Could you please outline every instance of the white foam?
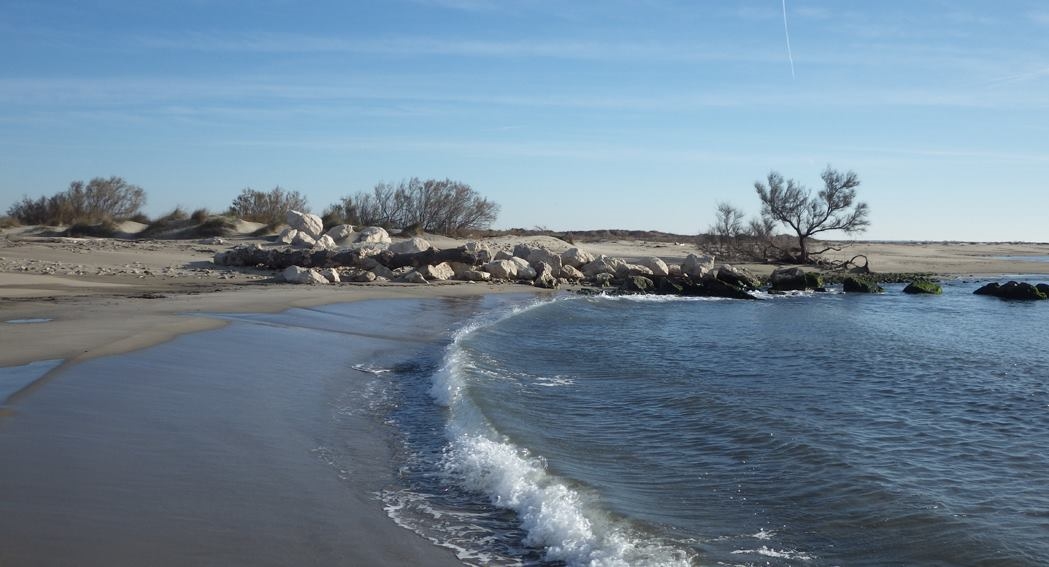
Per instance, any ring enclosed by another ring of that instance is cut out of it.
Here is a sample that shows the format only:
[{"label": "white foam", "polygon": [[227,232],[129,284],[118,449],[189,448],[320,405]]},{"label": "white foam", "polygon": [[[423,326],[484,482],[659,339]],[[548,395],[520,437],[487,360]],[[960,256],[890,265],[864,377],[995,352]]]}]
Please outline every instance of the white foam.
[{"label": "white foam", "polygon": [[[525,545],[544,548],[546,561],[561,561],[570,566],[601,566],[690,565],[690,557],[685,551],[641,539],[628,529],[610,522],[589,497],[570,487],[563,481],[548,473],[545,461],[514,445],[494,430],[477,407],[465,394],[465,375],[475,368],[459,342],[472,331],[505,318],[501,317],[493,320],[473,322],[457,334],[447,353],[444,364],[434,377],[431,393],[437,403],[450,409],[446,432],[449,442],[445,452],[443,467],[449,479],[467,489],[486,495],[494,506],[514,511],[526,536]],[[534,304],[506,315],[511,316],[539,305]]]},{"label": "white foam", "polygon": [[813,559],[814,557],[806,553],[795,550],[777,550],[762,546],[761,548],[749,550],[742,549],[733,551],[732,554],[754,554],[768,557],[808,561]]}]

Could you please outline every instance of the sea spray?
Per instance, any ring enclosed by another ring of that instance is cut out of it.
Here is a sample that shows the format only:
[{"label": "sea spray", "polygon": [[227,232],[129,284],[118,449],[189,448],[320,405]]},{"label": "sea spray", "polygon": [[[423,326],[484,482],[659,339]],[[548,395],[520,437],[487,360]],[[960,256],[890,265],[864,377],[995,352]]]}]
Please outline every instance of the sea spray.
[{"label": "sea spray", "polygon": [[597,506],[595,495],[570,487],[568,482],[549,473],[544,459],[516,446],[493,428],[468,394],[467,375],[491,374],[477,367],[463,341],[466,337],[480,329],[531,309],[544,307],[551,302],[541,302],[513,310],[505,316],[473,321],[456,334],[446,353],[444,364],[434,376],[431,393],[435,401],[449,410],[446,431],[448,442],[441,465],[448,480],[467,490],[485,495],[495,507],[514,511],[525,534],[523,545],[544,549],[544,560],[564,562],[568,566],[691,565],[689,553],[654,542],[647,542],[624,522],[615,522]]}]

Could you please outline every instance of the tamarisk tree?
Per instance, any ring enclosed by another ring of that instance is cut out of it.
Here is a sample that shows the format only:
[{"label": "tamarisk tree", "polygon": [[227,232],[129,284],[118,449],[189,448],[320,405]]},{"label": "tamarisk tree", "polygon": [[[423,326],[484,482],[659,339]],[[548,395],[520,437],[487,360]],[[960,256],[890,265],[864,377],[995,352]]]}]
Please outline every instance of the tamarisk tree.
[{"label": "tamarisk tree", "polygon": [[809,251],[809,241],[814,235],[829,231],[840,231],[851,234],[865,231],[869,224],[868,216],[869,210],[867,203],[856,201],[856,188],[861,184],[857,174],[851,170],[843,173],[828,166],[821,175],[825,187],[815,195],[792,179],[786,180],[778,173],[772,170],[767,177],[767,185],[759,180],[753,184],[762,202],[762,218],[766,223],[775,222],[784,224],[796,233],[800,252],[798,259],[801,263],[808,263],[811,256],[826,252],[829,248],[815,252]]}]

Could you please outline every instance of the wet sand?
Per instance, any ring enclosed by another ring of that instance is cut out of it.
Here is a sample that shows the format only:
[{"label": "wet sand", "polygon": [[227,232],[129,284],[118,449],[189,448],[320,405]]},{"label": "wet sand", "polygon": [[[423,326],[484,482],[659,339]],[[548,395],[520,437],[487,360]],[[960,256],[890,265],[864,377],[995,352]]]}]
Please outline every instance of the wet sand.
[{"label": "wet sand", "polygon": [[392,483],[395,445],[391,428],[381,422],[382,391],[388,376],[357,371],[355,365],[392,365],[411,359],[421,349],[441,347],[453,323],[477,311],[479,298],[377,301],[271,314],[226,315],[227,327],[177,337],[163,344],[117,356],[97,357],[51,371],[42,387],[15,395],[0,422],[0,534],[0,565],[457,565],[455,555],[394,524],[375,494]]}]

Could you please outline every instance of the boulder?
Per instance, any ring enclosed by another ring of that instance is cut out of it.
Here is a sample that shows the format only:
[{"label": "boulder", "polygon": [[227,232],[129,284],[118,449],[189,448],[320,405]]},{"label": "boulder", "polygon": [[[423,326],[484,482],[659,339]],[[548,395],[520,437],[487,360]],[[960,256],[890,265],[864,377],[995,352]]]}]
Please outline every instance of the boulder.
[{"label": "boulder", "polygon": [[910,294],[925,294],[938,295],[942,293],[941,285],[927,280],[916,280],[911,282],[904,288],[903,293]]},{"label": "boulder", "polygon": [[734,266],[727,264],[723,264],[714,273],[715,279],[737,288],[753,290],[759,288],[761,284],[759,279],[747,270],[743,268]]},{"label": "boulder", "polygon": [[996,292],[995,296],[1003,299],[1020,300],[1045,300],[1048,296],[1031,283],[1010,281],[1005,284],[1001,285]]},{"label": "boulder", "polygon": [[491,248],[487,245],[481,242],[473,241],[469,241],[464,246],[465,251],[470,254],[473,254],[478,262],[482,264],[492,261],[494,257]]},{"label": "boulder", "polygon": [[443,281],[450,280],[455,277],[455,273],[451,266],[446,261],[435,265],[427,265],[419,268],[419,272],[428,280]]},{"label": "boulder", "polygon": [[715,277],[706,279],[695,289],[689,290],[686,294],[698,295],[710,297],[718,297],[736,299],[757,299],[752,296],[742,287],[730,284]]},{"label": "boulder", "polygon": [[369,243],[389,245],[392,241],[386,230],[380,227],[365,227],[359,232],[355,238],[354,243]]},{"label": "boulder", "polygon": [[307,248],[311,248],[318,244],[316,240],[306,232],[300,230],[296,232],[291,244],[296,247]]},{"label": "boulder", "polygon": [[593,279],[599,274],[609,274],[614,276],[617,272],[618,265],[625,264],[622,260],[602,255],[593,261],[583,266],[582,271],[588,279]]},{"label": "boulder", "polygon": [[562,265],[561,256],[548,250],[541,248],[536,248],[531,251],[526,259],[531,266],[536,269],[537,273],[541,273],[540,264],[546,264],[549,268],[550,275],[556,278],[560,276]]},{"label": "boulder", "polygon": [[297,266],[290,266],[281,273],[284,279],[287,283],[302,284],[326,284],[330,282],[317,271],[313,269],[304,268]]},{"label": "boulder", "polygon": [[571,266],[578,269],[595,260],[594,256],[590,253],[575,247],[573,247],[560,254],[563,266]]},{"label": "boulder", "polygon": [[431,244],[425,239],[418,237],[412,237],[407,240],[390,245],[387,249],[396,254],[413,254],[423,252],[431,248]]},{"label": "boulder", "polygon": [[291,210],[286,213],[285,221],[289,226],[301,232],[304,232],[315,240],[324,234],[323,225],[323,221],[319,216],[294,210]]},{"label": "boulder", "polygon": [[543,262],[541,262],[535,267],[537,274],[536,278],[532,281],[534,286],[546,289],[555,289],[558,285],[558,280],[553,274],[553,267]]},{"label": "boulder", "polygon": [[335,283],[341,283],[341,278],[339,272],[334,268],[326,268],[318,271],[321,276],[325,278],[328,282]]},{"label": "boulder", "polygon": [[868,278],[853,276],[846,276],[843,281],[843,291],[847,293],[881,293],[885,290],[874,281]]},{"label": "boulder", "polygon": [[483,270],[491,274],[493,278],[507,280],[512,280],[517,278],[518,274],[518,267],[516,263],[510,260],[494,260],[483,266]]},{"label": "boulder", "polygon": [[325,233],[335,242],[341,244],[350,241],[354,234],[355,234],[352,225],[342,224],[333,227]]},{"label": "boulder", "polygon": [[511,260],[514,256],[513,254],[505,250],[499,250],[494,254],[493,260]]},{"label": "boulder", "polygon": [[824,284],[822,275],[815,272],[808,272],[799,267],[785,267],[774,270],[770,276],[771,289],[778,291],[800,291],[808,289],[822,289]]},{"label": "boulder", "polygon": [[658,277],[665,277],[670,275],[669,267],[663,260],[657,257],[641,258],[637,263],[637,264],[645,267],[650,270],[651,274]]},{"label": "boulder", "polygon": [[622,287],[623,291],[631,293],[647,293],[654,290],[655,285],[653,281],[646,277],[638,275],[625,278]]},{"label": "boulder", "polygon": [[613,274],[609,273],[599,273],[593,277],[594,282],[598,285],[602,287],[610,287],[613,283],[615,278]]},{"label": "boulder", "polygon": [[576,282],[581,280],[585,277],[583,273],[578,269],[570,265],[562,265],[561,277],[571,282]]},{"label": "boulder", "polygon": [[623,263],[616,266],[616,277],[619,279],[624,279],[636,276],[654,276],[653,271],[647,267],[639,264],[624,263]]},{"label": "boulder", "polygon": [[366,270],[373,273],[376,276],[391,279],[395,276],[393,272],[374,258],[375,257],[363,257],[360,262],[360,266]]},{"label": "boulder", "polygon": [[512,252],[513,256],[521,258],[529,258],[530,253],[535,248],[526,244],[520,243],[515,245]]},{"label": "boulder", "polygon": [[286,227],[277,237],[277,242],[282,244],[291,245],[299,232],[298,230],[290,227]]},{"label": "boulder", "polygon": [[457,276],[457,279],[465,281],[482,282],[492,281],[492,274],[475,269],[471,269],[463,272]]},{"label": "boulder", "polygon": [[714,256],[689,254],[681,265],[682,275],[687,276],[695,280],[698,280],[703,278],[714,269]]},{"label": "boulder", "polygon": [[317,239],[314,247],[326,250],[333,250],[338,248],[338,246],[332,238],[326,234]]},{"label": "boulder", "polygon": [[984,295],[997,296],[1000,285],[996,282],[991,282],[981,287],[973,292],[976,295]]},{"label": "boulder", "polygon": [[362,271],[352,276],[352,281],[362,283],[368,283],[376,281],[378,277],[376,274],[370,271]]},{"label": "boulder", "polygon": [[407,283],[420,284],[424,284],[428,283],[426,278],[420,272],[413,269],[400,276],[397,281]]}]

